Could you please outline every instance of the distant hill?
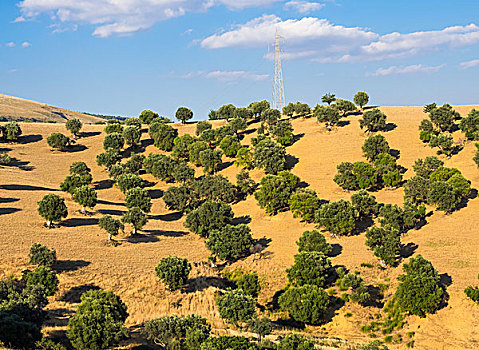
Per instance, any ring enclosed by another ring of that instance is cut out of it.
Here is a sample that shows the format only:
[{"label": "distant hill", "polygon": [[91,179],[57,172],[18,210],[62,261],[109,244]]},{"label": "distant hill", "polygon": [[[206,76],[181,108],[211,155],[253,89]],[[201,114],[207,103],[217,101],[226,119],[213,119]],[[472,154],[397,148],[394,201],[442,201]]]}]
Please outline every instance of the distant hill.
[{"label": "distant hill", "polygon": [[54,121],[58,123],[65,123],[68,119],[77,118],[85,123],[91,123],[104,120],[98,117],[68,110],[63,108],[53,106],[12,96],[0,94],[0,121],[24,121],[39,122]]}]

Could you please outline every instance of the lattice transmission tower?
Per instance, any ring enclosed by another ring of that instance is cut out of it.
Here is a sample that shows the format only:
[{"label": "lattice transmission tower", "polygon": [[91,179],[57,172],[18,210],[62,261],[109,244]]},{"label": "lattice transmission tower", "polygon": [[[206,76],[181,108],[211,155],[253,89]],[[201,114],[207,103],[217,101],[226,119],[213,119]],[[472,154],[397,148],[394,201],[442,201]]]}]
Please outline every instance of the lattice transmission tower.
[{"label": "lattice transmission tower", "polygon": [[276,30],[275,40],[274,47],[274,70],[273,85],[272,104],[272,108],[282,111],[282,109],[285,105],[284,84],[282,70],[281,59],[281,55],[285,53],[280,46],[280,40],[285,38],[280,36],[277,29]]}]

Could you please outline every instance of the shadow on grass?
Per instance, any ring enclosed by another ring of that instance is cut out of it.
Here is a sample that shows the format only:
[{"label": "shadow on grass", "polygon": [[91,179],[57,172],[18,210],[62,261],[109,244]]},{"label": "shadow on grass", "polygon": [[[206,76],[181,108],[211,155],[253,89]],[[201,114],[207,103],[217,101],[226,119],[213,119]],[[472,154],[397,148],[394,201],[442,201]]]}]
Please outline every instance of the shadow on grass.
[{"label": "shadow on grass", "polygon": [[19,201],[19,199],[17,198],[0,198],[0,204],[7,203],[11,203]]},{"label": "shadow on grass", "polygon": [[100,209],[96,211],[104,215],[108,215],[121,216],[125,214],[126,212],[126,210],[122,211],[123,210],[109,209]]},{"label": "shadow on grass", "polygon": [[183,217],[183,213],[181,212],[171,212],[173,213],[154,215],[150,215],[149,218],[151,220],[158,220],[170,222],[172,221],[176,221],[182,218]]},{"label": "shadow on grass", "polygon": [[16,212],[21,211],[21,209],[17,208],[0,208],[0,215],[5,215],[12,214]]},{"label": "shadow on grass", "polygon": [[99,219],[97,218],[71,218],[65,220],[61,222],[61,226],[70,227],[90,226],[94,225],[98,225]]},{"label": "shadow on grass", "polygon": [[103,180],[95,182],[93,184],[95,190],[99,190],[108,189],[112,188],[115,182],[114,180],[110,179],[105,179],[107,180]]},{"label": "shadow on grass", "polygon": [[101,135],[101,132],[82,132],[81,131],[80,136],[83,138],[96,136]]},{"label": "shadow on grass", "polygon": [[6,190],[17,191],[59,191],[59,189],[55,189],[46,187],[39,186],[25,185],[12,184],[9,184],[5,185],[0,185],[0,189]]},{"label": "shadow on grass", "polygon": [[143,232],[147,233],[149,236],[153,236],[176,237],[181,237],[189,234],[189,232],[185,231],[176,231],[152,230],[144,230]]},{"label": "shadow on grass", "polygon": [[410,243],[401,246],[400,252],[400,256],[405,259],[406,259],[412,256],[417,249],[418,247],[418,245],[414,243],[410,242]]},{"label": "shadow on grass", "polygon": [[202,291],[210,287],[213,287],[225,290],[225,289],[230,288],[236,288],[235,283],[223,277],[211,276],[200,276],[195,278],[189,279],[186,286],[185,285],[184,291],[188,293],[192,293],[198,291]]},{"label": "shadow on grass", "polygon": [[42,140],[43,138],[43,136],[39,134],[34,134],[30,135],[25,135],[20,137],[19,139],[19,143],[21,144],[25,144],[34,143]]},{"label": "shadow on grass", "polygon": [[14,157],[12,157],[10,163],[7,165],[6,166],[12,167],[16,167],[20,169],[21,170],[27,171],[31,171],[35,169],[35,167],[27,164],[31,164],[30,163],[29,161],[22,161]]},{"label": "shadow on grass", "polygon": [[80,303],[81,301],[81,295],[86,292],[92,290],[100,290],[100,287],[91,284],[87,284],[85,285],[77,286],[73,287],[65,293],[58,300],[70,303]]},{"label": "shadow on grass", "polygon": [[64,152],[69,153],[73,153],[80,152],[84,151],[88,149],[85,145],[78,144],[74,144],[65,149]]},{"label": "shadow on grass", "polygon": [[162,197],[163,195],[163,191],[159,189],[152,189],[148,190],[148,193],[152,200],[153,199],[158,199]]},{"label": "shadow on grass", "polygon": [[287,154],[285,158],[286,162],[285,163],[285,168],[286,170],[290,170],[294,168],[295,165],[299,163],[299,158],[298,158],[295,156],[288,154]]},{"label": "shadow on grass", "polygon": [[90,262],[83,260],[58,260],[53,264],[53,269],[57,271],[58,273],[74,271],[80,270],[79,269],[87,266],[90,265]]}]

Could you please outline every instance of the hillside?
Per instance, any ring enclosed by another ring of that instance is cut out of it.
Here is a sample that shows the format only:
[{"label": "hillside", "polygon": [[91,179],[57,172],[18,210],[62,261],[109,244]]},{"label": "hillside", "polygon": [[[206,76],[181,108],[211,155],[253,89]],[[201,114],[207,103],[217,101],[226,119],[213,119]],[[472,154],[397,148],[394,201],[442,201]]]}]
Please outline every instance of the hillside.
[{"label": "hillside", "polygon": [[24,99],[16,97],[0,94],[0,120],[4,119],[16,121],[28,121],[39,122],[54,121],[60,123],[65,123],[68,119],[77,118],[86,123],[93,123],[96,121],[101,121],[102,119],[97,117],[72,111],[62,108]]},{"label": "hillside", "polygon": [[[95,156],[103,151],[104,132],[102,125],[84,125],[84,136],[76,142],[85,147],[76,147],[69,152],[51,151],[45,140],[51,132],[66,132],[63,124],[21,123],[24,139],[18,144],[0,144],[0,152],[7,152],[15,159],[11,166],[0,167],[0,277],[19,275],[28,265],[27,253],[32,243],[39,242],[56,249],[60,268],[60,288],[47,307],[50,316],[45,332],[63,337],[70,316],[74,313],[82,292],[97,287],[114,291],[128,305],[128,323],[133,337],[122,345],[129,347],[144,341],[137,330],[144,321],[167,314],[198,313],[208,318],[217,333],[222,333],[226,326],[219,316],[215,301],[215,292],[224,285],[223,279],[206,264],[209,254],[202,238],[189,232],[183,225],[185,218],[177,213],[167,210],[161,196],[171,185],[156,179],[148,174],[141,176],[152,184],[148,189],[154,201],[149,221],[138,237],[119,235],[120,246],[106,245],[106,233],[98,228],[98,219],[107,213],[119,218],[125,211],[124,196],[109,178],[107,172],[96,164]],[[442,276],[451,282],[447,289],[449,296],[448,305],[426,318],[410,316],[402,333],[414,332],[415,349],[477,349],[479,341],[479,308],[463,294],[464,287],[477,283],[479,268],[478,239],[479,215],[479,198],[470,200],[464,208],[449,215],[436,211],[427,217],[427,224],[419,230],[411,230],[402,239],[403,244],[411,246],[413,255],[420,254],[430,261]],[[319,198],[330,200],[349,199],[351,194],[340,189],[333,181],[337,165],[342,162],[363,160],[361,147],[367,135],[359,128],[358,116],[349,116],[345,125],[328,132],[312,118],[291,120],[298,140],[287,149],[291,171],[318,193]],[[251,216],[250,225],[254,238],[270,240],[261,258],[254,261],[251,255],[229,266],[230,270],[240,267],[248,271],[257,271],[265,283],[258,301],[264,306],[271,302],[276,292],[287,284],[286,269],[292,265],[297,249],[296,242],[304,231],[313,229],[314,225],[301,222],[288,211],[270,217],[258,205],[253,195],[235,204],[233,208],[236,217]],[[436,150],[425,145],[418,139],[418,125],[424,117],[421,107],[382,107],[381,109],[396,127],[384,134],[392,148],[399,151],[398,163],[407,168],[406,179],[413,175],[412,165],[416,159],[437,154]],[[386,298],[394,293],[402,267],[380,269],[377,260],[366,246],[364,234],[347,237],[332,238],[325,232],[328,242],[341,248],[340,254],[332,258],[333,264],[359,271],[368,285],[387,283]],[[324,326],[307,327],[305,332],[320,337],[337,337],[357,343],[366,343],[372,340],[360,330],[379,309],[373,306],[363,307],[348,301]],[[92,169],[93,183],[98,192],[99,202],[89,217],[81,215],[77,204],[65,193],[59,191],[59,185],[68,173],[69,165],[75,161],[84,161]],[[185,291],[168,292],[153,271],[160,259],[170,255],[186,257],[191,262],[206,263],[193,267],[190,283]],[[37,212],[37,203],[44,195],[54,192],[64,197],[69,210],[68,218],[56,229],[47,230]],[[29,111],[31,117],[50,119],[45,113],[63,113],[57,120],[80,114],[0,95],[0,114],[22,115],[22,110]],[[447,167],[457,167],[472,184],[472,188],[479,189],[479,172],[472,160],[475,150],[473,143],[466,143],[465,148],[450,159],[439,155]],[[379,202],[403,204],[403,187],[393,190],[381,190],[374,193]],[[235,183],[239,169],[225,156],[226,167],[219,172]],[[163,153],[153,146],[146,131],[143,135],[144,154]],[[248,145],[260,123],[250,124],[242,143]],[[195,134],[195,124],[175,125],[180,134]],[[250,174],[257,183],[264,175],[263,171],[254,169]],[[474,106],[460,106],[455,108],[464,117]],[[404,349],[408,339],[399,344],[387,344],[393,349]],[[459,131],[453,134],[456,141],[465,137]],[[284,324],[275,333],[288,330]],[[361,267],[362,263],[372,264],[373,268]],[[216,121],[214,127],[222,126],[224,121]],[[197,167],[196,174],[201,175],[203,170]]]}]

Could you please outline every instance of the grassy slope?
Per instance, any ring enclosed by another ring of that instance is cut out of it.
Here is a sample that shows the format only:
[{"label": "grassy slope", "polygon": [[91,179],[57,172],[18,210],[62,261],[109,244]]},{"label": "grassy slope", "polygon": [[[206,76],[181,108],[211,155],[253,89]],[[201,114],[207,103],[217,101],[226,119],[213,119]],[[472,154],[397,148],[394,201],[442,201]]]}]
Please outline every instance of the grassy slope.
[{"label": "grassy slope", "polygon": [[[146,174],[144,178],[156,184],[149,188],[154,196],[152,214],[142,237],[133,240],[124,235],[120,247],[105,246],[106,235],[97,227],[97,220],[104,214],[121,215],[124,210],[122,193],[116,187],[110,188],[107,173],[95,164],[95,156],[102,151],[102,126],[86,125],[85,129],[91,136],[78,140],[88,148],[79,152],[65,153],[49,151],[45,138],[53,131],[65,131],[62,124],[21,124],[25,135],[36,135],[17,145],[1,144],[0,148],[11,149],[10,154],[18,160],[17,165],[0,169],[0,249],[3,253],[0,258],[0,275],[19,273],[27,266],[27,251],[33,242],[39,242],[55,248],[64,270],[60,275],[60,290],[48,305],[52,318],[47,322],[49,332],[62,333],[82,291],[91,286],[114,290],[127,303],[130,315],[127,324],[133,327],[146,320],[168,313],[201,313],[210,319],[214,328],[223,328],[214,303],[215,284],[221,286],[221,280],[213,277],[214,273],[207,267],[193,268],[190,292],[168,293],[154,275],[154,268],[161,258],[170,255],[183,256],[194,262],[206,261],[208,254],[202,239],[188,233],[182,224],[184,219],[167,211],[160,196],[170,185],[158,181]],[[449,216],[436,211],[428,220],[428,224],[419,231],[411,231],[402,241],[419,245],[416,251],[430,260],[441,274],[448,274],[452,281],[448,306],[424,319],[410,316],[406,330],[416,332],[416,349],[454,348],[473,349],[479,340],[479,309],[464,297],[463,288],[478,281],[479,263],[477,236],[479,199],[470,200],[467,207]],[[359,128],[357,116],[349,117],[350,124],[328,133],[311,119],[293,121],[296,134],[303,135],[287,152],[298,160],[292,171],[313,188],[321,198],[332,200],[349,198],[350,194],[341,191],[332,180],[340,161],[354,161],[362,159],[360,148],[366,137]],[[236,216],[250,215],[254,238],[268,237],[272,240],[263,259],[253,262],[251,256],[233,266],[258,271],[268,284],[259,300],[263,303],[270,301],[275,291],[283,287],[287,281],[284,270],[292,264],[297,248],[295,243],[304,230],[314,228],[293,218],[289,211],[272,217],[265,215],[253,197],[233,206]],[[83,160],[92,168],[93,178],[99,189],[99,203],[93,215],[84,218],[78,212],[79,206],[63,193],[69,208],[69,216],[60,227],[50,231],[42,227],[42,220],[36,212],[36,202],[45,194],[56,190],[68,172],[69,165],[75,160]],[[417,127],[423,116],[420,107],[383,107],[384,111],[397,128],[384,134],[393,148],[401,152],[398,163],[410,169],[405,178],[412,176],[412,165],[415,159],[434,154],[434,150],[424,146],[418,139]],[[364,235],[328,240],[342,246],[342,253],[333,259],[334,264],[343,265],[352,270],[360,270],[367,283],[371,285],[390,277],[392,287],[385,294],[394,293],[395,278],[401,271],[401,267],[385,270],[360,268],[362,261],[376,264],[376,260],[364,244]],[[364,343],[370,339],[359,331],[368,314],[377,311],[348,304],[322,330],[318,327],[310,329],[314,334],[336,336]],[[472,183],[472,188],[479,188],[479,171],[472,161],[474,146],[470,143],[457,155],[445,161],[447,166],[458,167]],[[375,192],[379,202],[402,203],[403,190]],[[238,169],[232,165],[220,172],[233,181]],[[195,125],[178,126],[180,133],[194,133]],[[257,182],[263,174],[256,170],[251,173]],[[149,145],[144,153],[159,152],[154,146]],[[464,116],[472,107],[457,107]],[[248,143],[254,133],[246,136],[244,143]],[[353,312],[353,317],[345,318],[345,312]],[[181,301],[181,306],[173,307],[172,302]],[[454,138],[458,140],[462,135],[458,133]]]},{"label": "grassy slope", "polygon": [[45,104],[11,96],[0,94],[0,117],[5,117],[10,120],[29,120],[39,122],[51,121],[52,120],[61,123],[65,123],[67,119],[77,118],[86,123],[94,123],[103,119],[96,117]]}]

